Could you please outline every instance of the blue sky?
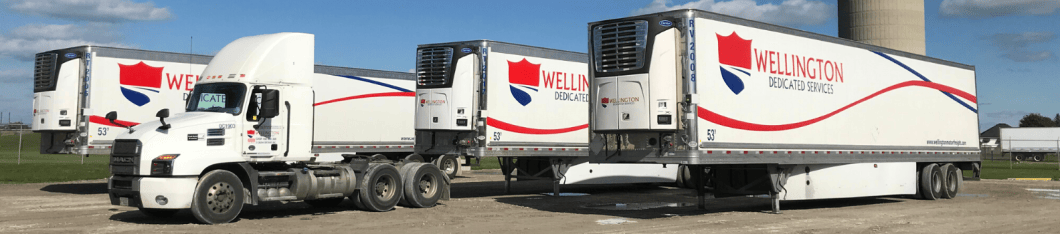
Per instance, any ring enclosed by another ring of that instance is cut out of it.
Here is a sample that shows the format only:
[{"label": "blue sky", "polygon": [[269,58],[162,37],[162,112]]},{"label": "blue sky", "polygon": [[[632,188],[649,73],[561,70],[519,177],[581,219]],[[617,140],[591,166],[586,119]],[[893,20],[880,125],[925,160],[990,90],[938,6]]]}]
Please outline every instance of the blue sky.
[{"label": "blue sky", "polygon": [[[413,69],[415,47],[419,44],[481,39],[489,39],[586,53],[586,23],[675,8],[691,7],[773,23],[831,36],[837,36],[836,0],[700,0],[518,1],[306,1],[302,3],[269,0],[251,1],[44,0],[0,0],[0,112],[12,112],[15,120],[29,120],[32,110],[32,64],[29,60],[35,52],[89,44],[187,53],[193,36],[195,54],[213,54],[238,37],[279,32],[303,32],[316,34],[316,64],[398,71]],[[1018,124],[1019,118],[1028,113],[1040,113],[1051,118],[1060,112],[1060,78],[1055,71],[1060,62],[1057,57],[1060,52],[1060,0],[924,0],[928,56],[976,66],[981,130],[999,123]]]}]

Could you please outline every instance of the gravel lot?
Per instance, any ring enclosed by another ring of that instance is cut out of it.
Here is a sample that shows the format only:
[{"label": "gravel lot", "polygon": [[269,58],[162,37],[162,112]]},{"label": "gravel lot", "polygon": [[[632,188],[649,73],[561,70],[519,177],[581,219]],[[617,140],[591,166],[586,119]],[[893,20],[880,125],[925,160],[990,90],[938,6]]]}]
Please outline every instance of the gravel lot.
[{"label": "gravel lot", "polygon": [[741,197],[708,200],[708,210],[697,210],[692,190],[675,188],[668,185],[592,186],[563,186],[564,192],[582,196],[549,197],[541,194],[550,191],[552,185],[543,181],[515,182],[512,194],[503,194],[503,178],[497,169],[467,173],[454,180],[452,198],[433,208],[413,209],[400,207],[393,211],[377,213],[356,210],[349,200],[332,209],[311,208],[302,202],[274,203],[246,208],[234,223],[218,225],[199,225],[186,210],[169,219],[147,218],[134,208],[110,205],[106,193],[106,182],[102,180],[51,184],[0,185],[0,228],[0,232],[82,233],[203,232],[230,233],[593,233],[953,233],[1060,233],[1060,182],[982,180],[966,181],[961,196],[954,199],[930,201],[890,197],[781,202],[783,214],[769,214],[769,199]]}]

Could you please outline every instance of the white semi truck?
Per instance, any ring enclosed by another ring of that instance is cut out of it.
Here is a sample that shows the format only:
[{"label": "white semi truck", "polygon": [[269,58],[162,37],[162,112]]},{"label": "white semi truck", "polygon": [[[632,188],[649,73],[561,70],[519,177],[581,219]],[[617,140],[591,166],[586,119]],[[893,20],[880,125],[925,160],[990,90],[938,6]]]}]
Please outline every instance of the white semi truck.
[{"label": "white semi truck", "polygon": [[1060,153],[1060,127],[1023,127],[1019,128],[1001,128],[999,144],[1001,144],[1001,153],[1009,153],[1016,160],[1043,161],[1046,154],[1055,154]]},{"label": "white semi truck", "polygon": [[962,183],[961,169],[978,171],[980,160],[977,136],[977,105],[974,67],[905,52],[714,13],[688,9],[595,22],[588,25],[590,64],[591,139],[589,150],[595,162],[683,164],[692,169],[702,208],[706,187],[712,187],[714,196],[770,194],[775,212],[779,212],[779,200],[794,200],[918,194],[927,199],[954,198]]},{"label": "white semi truck", "polygon": [[122,119],[115,122],[130,125],[152,120],[158,110],[168,108],[176,112],[181,110],[199,75],[210,60],[210,56],[94,46],[80,46],[44,52],[36,54],[34,71],[33,131],[41,133],[40,152],[46,154],[109,154],[114,138],[121,133],[114,130],[118,127],[105,119],[103,115],[111,110],[123,113]]},{"label": "white semi truck", "polygon": [[587,163],[588,93],[587,54],[487,40],[478,40],[420,45],[417,50],[416,69],[417,82],[416,95],[416,152],[427,160],[449,161],[459,156],[467,158],[498,157],[505,177],[505,192],[510,191],[511,178],[522,179],[546,179],[554,181],[554,195],[559,195],[559,184],[597,184],[674,182],[677,174],[677,164],[611,164]]},{"label": "white semi truck", "polygon": [[[430,207],[448,196],[448,178],[436,166],[411,157],[407,160],[392,155],[411,152],[414,85],[412,74],[331,67],[314,66],[314,35],[299,33],[280,33],[240,38],[223,48],[203,71],[186,104],[186,112],[170,115],[168,108],[158,111],[156,120],[119,130],[111,156],[111,174],[108,185],[111,204],[137,207],[147,215],[168,216],[181,209],[190,209],[195,218],[204,223],[226,223],[236,218],[246,203],[254,205],[268,201],[303,201],[314,206],[334,206],[348,197],[360,208],[373,211],[388,211],[400,202],[410,207]],[[106,114],[107,121],[119,126],[120,111]]]}]

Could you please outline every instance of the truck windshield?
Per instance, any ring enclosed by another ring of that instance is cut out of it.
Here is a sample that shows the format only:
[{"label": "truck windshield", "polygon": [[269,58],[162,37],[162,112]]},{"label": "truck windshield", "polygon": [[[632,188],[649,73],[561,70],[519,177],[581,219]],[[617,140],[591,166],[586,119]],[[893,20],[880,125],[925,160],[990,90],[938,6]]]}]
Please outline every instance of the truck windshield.
[{"label": "truck windshield", "polygon": [[235,114],[239,114],[243,103],[243,99],[246,89],[246,85],[239,83],[213,83],[209,84],[196,85],[190,97],[186,110],[188,112],[217,112]]}]

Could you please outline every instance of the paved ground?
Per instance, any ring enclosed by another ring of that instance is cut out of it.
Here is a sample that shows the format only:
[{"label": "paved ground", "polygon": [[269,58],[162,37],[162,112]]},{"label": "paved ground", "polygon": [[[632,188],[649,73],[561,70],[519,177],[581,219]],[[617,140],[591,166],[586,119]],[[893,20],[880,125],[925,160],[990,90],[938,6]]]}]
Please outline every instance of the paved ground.
[{"label": "paved ground", "polygon": [[948,200],[927,201],[904,198],[869,198],[792,202],[782,202],[783,214],[769,214],[768,199],[740,197],[709,200],[707,210],[696,209],[692,191],[663,185],[615,186],[566,186],[564,192],[590,194],[583,196],[550,197],[539,194],[550,190],[550,184],[538,182],[516,182],[513,194],[503,195],[503,181],[497,170],[467,173],[453,182],[453,199],[433,208],[417,209],[403,208],[381,213],[357,211],[349,201],[334,209],[311,208],[300,202],[270,204],[247,208],[234,223],[219,225],[198,225],[186,210],[169,219],[153,219],[140,214],[135,208],[111,206],[107,198],[105,180],[52,184],[0,185],[0,232],[87,233],[196,232],[239,233],[881,233],[1060,233],[1060,183],[1031,181],[967,181],[960,197]]}]

